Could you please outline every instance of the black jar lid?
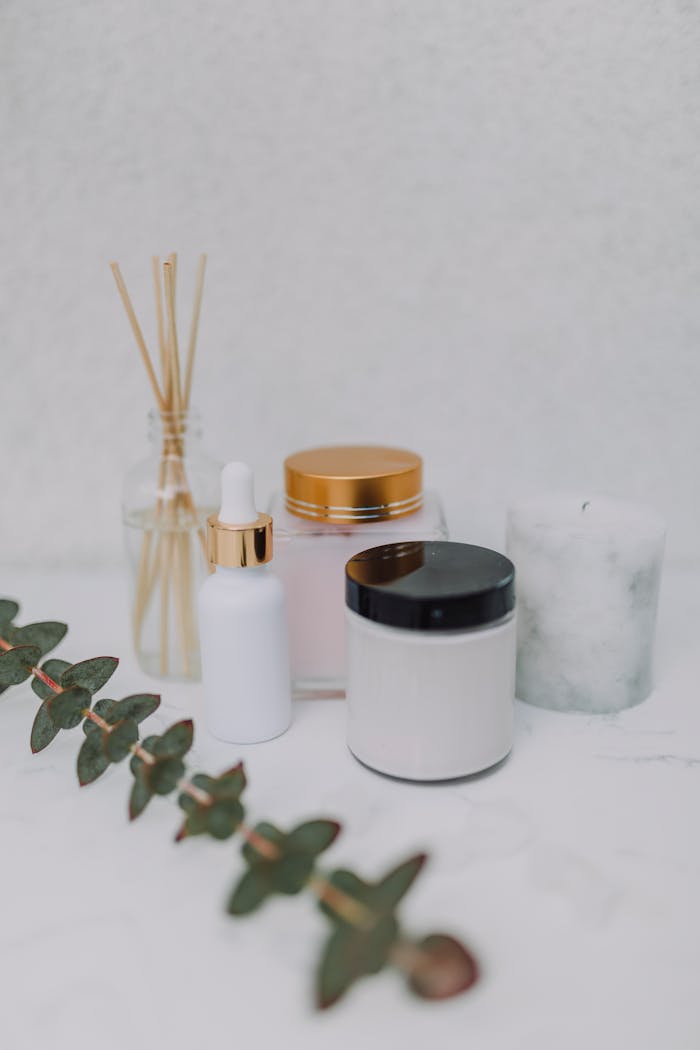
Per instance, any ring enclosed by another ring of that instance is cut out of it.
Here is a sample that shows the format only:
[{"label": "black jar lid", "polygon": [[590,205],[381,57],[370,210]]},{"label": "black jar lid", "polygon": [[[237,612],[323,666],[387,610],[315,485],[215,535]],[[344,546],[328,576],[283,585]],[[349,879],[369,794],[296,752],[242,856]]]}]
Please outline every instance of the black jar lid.
[{"label": "black jar lid", "polygon": [[346,605],[362,617],[385,625],[421,631],[450,631],[487,625],[508,615],[515,607],[514,566],[507,557],[490,549],[462,543],[413,541],[382,545],[357,554],[346,564]]}]

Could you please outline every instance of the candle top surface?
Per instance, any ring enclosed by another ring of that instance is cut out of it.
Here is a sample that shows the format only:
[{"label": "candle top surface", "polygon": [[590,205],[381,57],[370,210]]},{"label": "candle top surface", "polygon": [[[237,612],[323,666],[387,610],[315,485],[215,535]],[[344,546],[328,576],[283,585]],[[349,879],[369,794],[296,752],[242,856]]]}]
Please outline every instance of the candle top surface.
[{"label": "candle top surface", "polygon": [[509,523],[513,528],[562,533],[584,537],[608,537],[612,536],[662,538],[665,532],[664,520],[652,509],[643,505],[593,494],[568,492],[529,498],[515,504],[509,511]]}]

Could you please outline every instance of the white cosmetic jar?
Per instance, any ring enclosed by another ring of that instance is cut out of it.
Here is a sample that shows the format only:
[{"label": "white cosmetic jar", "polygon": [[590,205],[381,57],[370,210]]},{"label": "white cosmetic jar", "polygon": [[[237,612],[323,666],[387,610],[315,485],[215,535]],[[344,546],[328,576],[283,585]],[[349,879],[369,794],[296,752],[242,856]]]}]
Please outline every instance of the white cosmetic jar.
[{"label": "white cosmetic jar", "polygon": [[486,548],[460,543],[419,541],[388,544],[356,554],[346,565],[346,612],[348,651],[348,746],[357,759],[379,772],[412,780],[441,780],[473,774],[494,765],[507,755],[512,747],[516,646],[514,565],[507,557]]}]

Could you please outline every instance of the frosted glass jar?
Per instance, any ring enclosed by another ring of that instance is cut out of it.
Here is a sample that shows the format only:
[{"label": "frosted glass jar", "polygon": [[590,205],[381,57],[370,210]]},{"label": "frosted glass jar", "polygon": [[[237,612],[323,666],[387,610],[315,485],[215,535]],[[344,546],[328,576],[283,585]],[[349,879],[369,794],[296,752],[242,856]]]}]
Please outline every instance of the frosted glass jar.
[{"label": "frosted glass jar", "polygon": [[346,680],[345,605],[345,565],[354,554],[371,546],[401,541],[446,539],[447,531],[440,501],[434,492],[422,492],[422,460],[415,454],[406,450],[373,446],[333,446],[308,450],[289,456],[285,462],[285,492],[274,496],[269,511],[275,523],[275,567],[286,588],[290,639],[292,674],[295,695],[342,696]]},{"label": "frosted glass jar", "polygon": [[348,655],[348,747],[359,760],[381,773],[414,780],[439,780],[464,776],[488,768],[507,756],[512,746],[516,647],[514,568],[508,558],[496,552],[467,544],[431,542],[394,544],[364,551],[349,561],[346,572]]}]

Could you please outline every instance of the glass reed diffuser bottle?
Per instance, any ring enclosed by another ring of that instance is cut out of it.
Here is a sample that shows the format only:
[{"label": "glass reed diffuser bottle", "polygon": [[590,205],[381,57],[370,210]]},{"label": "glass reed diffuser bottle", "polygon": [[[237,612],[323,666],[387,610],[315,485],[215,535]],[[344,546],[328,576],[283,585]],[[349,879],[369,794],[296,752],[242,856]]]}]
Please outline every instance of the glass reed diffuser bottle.
[{"label": "glass reed diffuser bottle", "polygon": [[196,602],[199,586],[208,572],[205,543],[206,518],[218,507],[220,484],[220,467],[202,450],[200,417],[195,409],[178,413],[149,412],[151,450],[148,456],[134,465],[125,477],[122,502],[127,554],[131,571],[133,640],[138,660],[144,671],[154,676],[184,679],[199,679],[200,667],[196,612]]},{"label": "glass reed diffuser bottle", "polygon": [[127,473],[123,493],[123,516],[132,580],[132,613],[134,645],[140,664],[146,672],[163,678],[199,679],[200,665],[195,602],[199,585],[207,569],[204,527],[208,516],[219,506],[219,466],[202,452],[199,414],[189,407],[206,257],[200,256],[185,365],[181,370],[175,299],[177,257],[172,253],[161,269],[157,256],[152,259],[156,312],[159,371],[154,367],[118,265],[110,265],[155,398],[156,409],[150,413],[152,452]]}]

